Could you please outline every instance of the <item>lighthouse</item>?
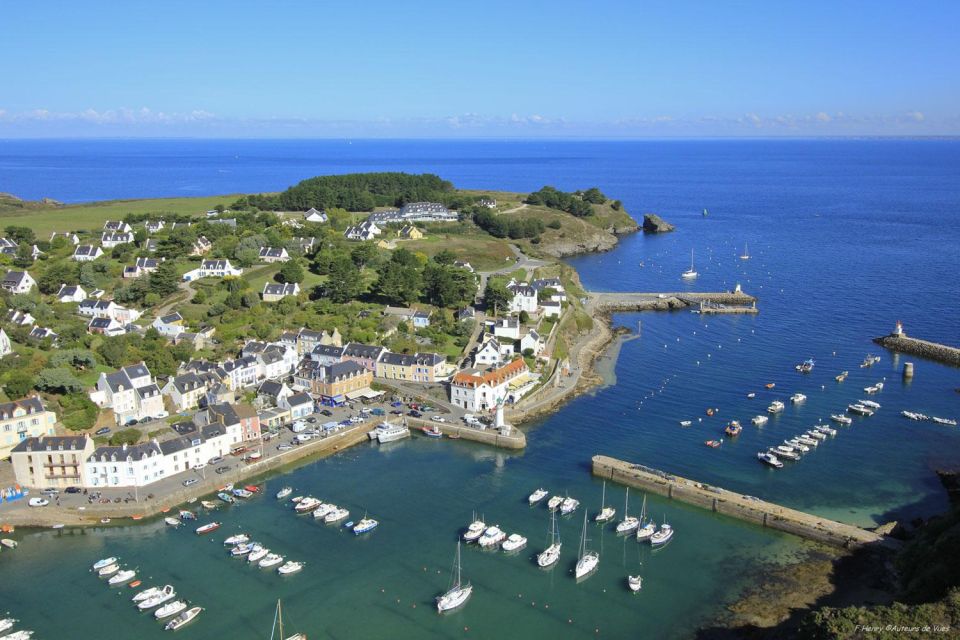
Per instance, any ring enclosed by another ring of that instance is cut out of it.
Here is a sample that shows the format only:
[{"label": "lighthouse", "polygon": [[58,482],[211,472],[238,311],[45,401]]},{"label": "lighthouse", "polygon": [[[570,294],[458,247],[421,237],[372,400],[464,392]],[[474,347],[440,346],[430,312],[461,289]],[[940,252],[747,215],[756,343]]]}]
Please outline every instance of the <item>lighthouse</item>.
[{"label": "lighthouse", "polygon": [[894,331],[892,335],[895,337],[904,337],[905,335],[903,328],[902,322],[898,320],[896,323]]}]

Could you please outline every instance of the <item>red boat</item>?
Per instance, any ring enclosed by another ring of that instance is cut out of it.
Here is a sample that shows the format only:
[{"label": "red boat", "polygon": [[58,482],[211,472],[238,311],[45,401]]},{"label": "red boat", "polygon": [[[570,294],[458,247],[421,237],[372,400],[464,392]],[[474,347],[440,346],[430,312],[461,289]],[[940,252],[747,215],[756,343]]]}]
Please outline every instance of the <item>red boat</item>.
[{"label": "red boat", "polygon": [[437,426],[429,427],[423,426],[421,430],[423,434],[429,437],[436,438],[442,438],[443,434]]},{"label": "red boat", "polygon": [[260,488],[256,485],[246,485],[244,488],[249,491],[254,493],[258,492]]},{"label": "red boat", "polygon": [[201,526],[196,529],[196,535],[203,535],[209,533],[218,529],[222,525],[218,522],[212,522]]},{"label": "red boat", "polygon": [[722,442],[723,441],[713,440],[709,440],[705,442],[705,445],[712,448],[717,448],[721,446]]}]

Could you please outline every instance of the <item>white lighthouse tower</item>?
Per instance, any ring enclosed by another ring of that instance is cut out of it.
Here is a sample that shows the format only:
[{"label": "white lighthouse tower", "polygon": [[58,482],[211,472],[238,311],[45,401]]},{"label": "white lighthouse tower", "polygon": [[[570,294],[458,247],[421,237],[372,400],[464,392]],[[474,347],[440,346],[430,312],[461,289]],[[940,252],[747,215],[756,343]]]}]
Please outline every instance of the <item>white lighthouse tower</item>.
[{"label": "white lighthouse tower", "polygon": [[904,337],[905,335],[903,328],[902,322],[898,320],[896,323],[894,331],[892,335],[895,337]]}]

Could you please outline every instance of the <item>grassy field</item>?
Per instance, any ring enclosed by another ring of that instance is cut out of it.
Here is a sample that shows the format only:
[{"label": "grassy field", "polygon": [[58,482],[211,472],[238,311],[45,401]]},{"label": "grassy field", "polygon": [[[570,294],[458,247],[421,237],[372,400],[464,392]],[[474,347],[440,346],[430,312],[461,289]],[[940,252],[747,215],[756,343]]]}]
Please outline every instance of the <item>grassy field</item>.
[{"label": "grassy field", "polygon": [[430,257],[445,249],[451,251],[456,254],[458,258],[468,261],[477,270],[490,270],[502,268],[514,254],[509,247],[509,242],[505,239],[497,239],[479,230],[474,232],[467,233],[445,234],[431,233],[423,239],[403,242],[399,245],[416,252],[422,252]]},{"label": "grassy field", "polygon": [[53,231],[75,231],[100,229],[104,221],[109,219],[118,220],[129,214],[160,213],[164,212],[202,216],[204,212],[213,208],[218,204],[228,205],[238,198],[237,194],[202,197],[104,201],[79,205],[55,206],[28,203],[22,207],[12,203],[0,202],[0,228],[12,224],[32,227],[39,238],[47,239]]}]

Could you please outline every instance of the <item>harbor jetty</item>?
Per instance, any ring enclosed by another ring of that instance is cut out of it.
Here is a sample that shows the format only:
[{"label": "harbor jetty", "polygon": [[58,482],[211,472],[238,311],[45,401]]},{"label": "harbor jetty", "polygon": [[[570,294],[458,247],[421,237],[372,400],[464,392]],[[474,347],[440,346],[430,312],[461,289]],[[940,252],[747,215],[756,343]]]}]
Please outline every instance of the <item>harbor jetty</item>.
[{"label": "harbor jetty", "polygon": [[886,336],[875,338],[873,342],[893,351],[917,356],[955,366],[960,366],[960,348],[953,347],[915,338],[908,337],[903,329],[902,323],[898,321],[893,332]]},{"label": "harbor jetty", "polygon": [[458,422],[438,422],[408,417],[407,422],[410,427],[418,428],[422,427],[437,428],[446,436],[477,442],[505,449],[520,450],[526,447],[526,438],[524,433],[516,428],[510,428],[508,432],[495,428],[488,428],[482,429],[465,425]]},{"label": "harbor jetty", "polygon": [[757,313],[757,298],[743,292],[738,285],[735,290],[724,292],[669,292],[653,293],[631,292],[614,292],[592,293],[590,303],[592,308],[600,312],[615,312],[682,309],[689,308],[702,312],[741,313]]},{"label": "harbor jetty", "polygon": [[592,457],[592,471],[594,476],[674,499],[721,514],[837,547],[850,549],[871,544],[882,544],[896,546],[897,542],[873,531],[810,514],[674,475],[655,469],[600,455]]}]

